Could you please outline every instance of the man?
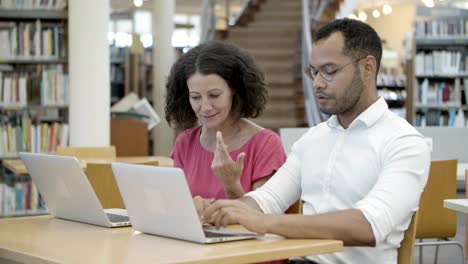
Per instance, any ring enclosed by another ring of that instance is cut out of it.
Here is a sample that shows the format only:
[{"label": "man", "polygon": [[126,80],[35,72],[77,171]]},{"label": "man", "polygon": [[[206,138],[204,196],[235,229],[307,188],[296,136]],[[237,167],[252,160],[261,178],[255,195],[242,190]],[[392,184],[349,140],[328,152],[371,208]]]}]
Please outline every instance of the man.
[{"label": "man", "polygon": [[[396,263],[398,249],[427,180],[430,161],[430,150],[423,137],[407,122],[390,111],[384,99],[377,97],[376,80],[382,53],[381,41],[376,32],[366,24],[352,19],[340,19],[327,24],[316,33],[309,66],[307,70],[313,81],[313,89],[321,111],[332,115],[329,120],[312,128],[294,144],[286,162],[265,185],[237,200],[217,200],[204,208],[204,219],[219,226],[234,223],[238,223],[253,231],[260,233],[274,233],[290,238],[326,238],[342,240],[347,247],[341,252],[316,256],[308,258],[319,263]],[[303,215],[281,215],[295,200],[303,199]]]}]

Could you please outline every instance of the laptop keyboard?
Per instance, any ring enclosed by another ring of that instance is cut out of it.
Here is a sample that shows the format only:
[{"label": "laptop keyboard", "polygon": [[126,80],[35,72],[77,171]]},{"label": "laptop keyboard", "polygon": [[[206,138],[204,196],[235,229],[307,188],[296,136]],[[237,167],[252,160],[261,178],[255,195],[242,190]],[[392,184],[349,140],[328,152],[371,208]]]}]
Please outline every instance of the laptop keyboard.
[{"label": "laptop keyboard", "polygon": [[204,229],[205,237],[209,238],[224,237],[234,237],[245,236],[248,234],[242,233],[227,233],[213,232],[205,230]]},{"label": "laptop keyboard", "polygon": [[116,214],[106,213],[110,221],[110,222],[115,223],[125,222],[129,222],[130,220],[128,216],[118,215]]}]

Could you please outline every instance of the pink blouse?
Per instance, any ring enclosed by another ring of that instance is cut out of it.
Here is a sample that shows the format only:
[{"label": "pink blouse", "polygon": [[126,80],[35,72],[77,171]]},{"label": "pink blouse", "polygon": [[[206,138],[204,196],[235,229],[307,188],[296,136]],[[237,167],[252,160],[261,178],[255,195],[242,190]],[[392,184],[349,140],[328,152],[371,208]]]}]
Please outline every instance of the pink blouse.
[{"label": "pink blouse", "polygon": [[[224,190],[218,177],[212,172],[211,167],[212,161],[215,154],[204,149],[200,143],[201,126],[184,131],[178,135],[174,148],[170,155],[174,162],[174,166],[182,169],[186,176],[192,195],[207,198],[213,198],[220,199],[225,198]],[[255,134],[250,140],[237,150],[229,152],[231,158],[235,161],[240,153],[245,152],[244,166],[241,178],[241,184],[245,192],[252,191],[252,186],[256,181],[277,171],[286,160],[286,156],[279,136],[274,132],[268,129],[262,129]]]}]

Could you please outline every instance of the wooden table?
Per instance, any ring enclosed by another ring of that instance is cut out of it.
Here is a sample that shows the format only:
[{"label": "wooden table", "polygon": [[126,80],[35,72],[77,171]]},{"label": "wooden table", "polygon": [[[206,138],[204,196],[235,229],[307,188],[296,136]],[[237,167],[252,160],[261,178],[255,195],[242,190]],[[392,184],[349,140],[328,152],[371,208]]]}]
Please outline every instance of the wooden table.
[{"label": "wooden table", "polygon": [[[445,199],[443,205],[445,208],[457,211],[465,214],[465,219],[468,219],[468,169],[466,169],[465,172],[465,185],[466,199]],[[466,245],[465,248],[465,256],[467,259],[467,263],[468,261],[468,248]],[[466,230],[465,233],[465,245],[468,240],[468,230]]]},{"label": "wooden table", "polygon": [[[159,166],[169,167],[173,167],[173,162],[171,158],[160,156],[147,156],[143,157],[118,157],[114,160],[92,159],[80,160],[81,165],[85,170],[88,163],[107,163],[115,161],[117,162],[132,163],[154,162],[155,161],[159,162]],[[27,170],[23,162],[19,159],[9,159],[7,160],[3,160],[3,166],[11,171],[15,174],[19,175],[20,174],[28,174]]]},{"label": "wooden table", "polygon": [[38,216],[4,219],[0,219],[0,263],[11,261],[23,263],[162,263],[247,263],[267,261],[297,256],[302,256],[336,252],[343,250],[342,242],[337,240],[303,239],[284,239],[278,236],[268,235],[259,239],[204,245],[172,239],[139,233],[130,227],[112,229],[58,219],[51,216]]},{"label": "wooden table", "polygon": [[468,214],[468,199],[445,199],[444,202],[444,207],[459,212],[463,213]]}]

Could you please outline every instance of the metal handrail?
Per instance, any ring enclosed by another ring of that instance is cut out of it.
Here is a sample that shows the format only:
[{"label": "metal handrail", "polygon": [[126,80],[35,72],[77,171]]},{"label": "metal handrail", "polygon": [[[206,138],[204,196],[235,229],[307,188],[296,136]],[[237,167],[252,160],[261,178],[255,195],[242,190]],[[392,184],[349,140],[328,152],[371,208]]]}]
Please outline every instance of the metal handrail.
[{"label": "metal handrail", "polygon": [[215,0],[203,0],[201,5],[200,14],[200,23],[201,27],[200,36],[200,42],[204,42],[209,40],[213,40],[215,36],[216,28],[216,21],[215,4]]},{"label": "metal handrail", "polygon": [[[310,0],[303,0],[303,10],[302,53],[302,58],[301,63],[303,69],[308,66],[312,49],[312,45],[311,26],[316,24],[329,2],[328,0],[323,0],[319,3],[319,0],[313,1],[313,12],[310,12]],[[302,75],[303,87],[306,112],[306,118],[309,126],[311,127],[316,125],[324,121],[325,117],[320,111],[318,107],[316,99],[313,92],[313,85],[312,81],[303,70]],[[310,14],[313,13],[313,16]]]},{"label": "metal handrail", "polygon": [[231,6],[232,2],[229,0],[218,0],[220,1],[224,1],[225,8],[225,12],[224,16],[217,17],[215,8],[217,0],[203,0],[201,5],[200,14],[200,23],[201,27],[200,38],[200,42],[204,42],[215,38],[216,30],[216,22],[219,20],[225,20],[227,27],[236,23],[240,18],[247,8],[249,8],[250,4],[255,2],[257,0],[244,0],[244,1],[240,10],[234,17],[231,21]]}]

